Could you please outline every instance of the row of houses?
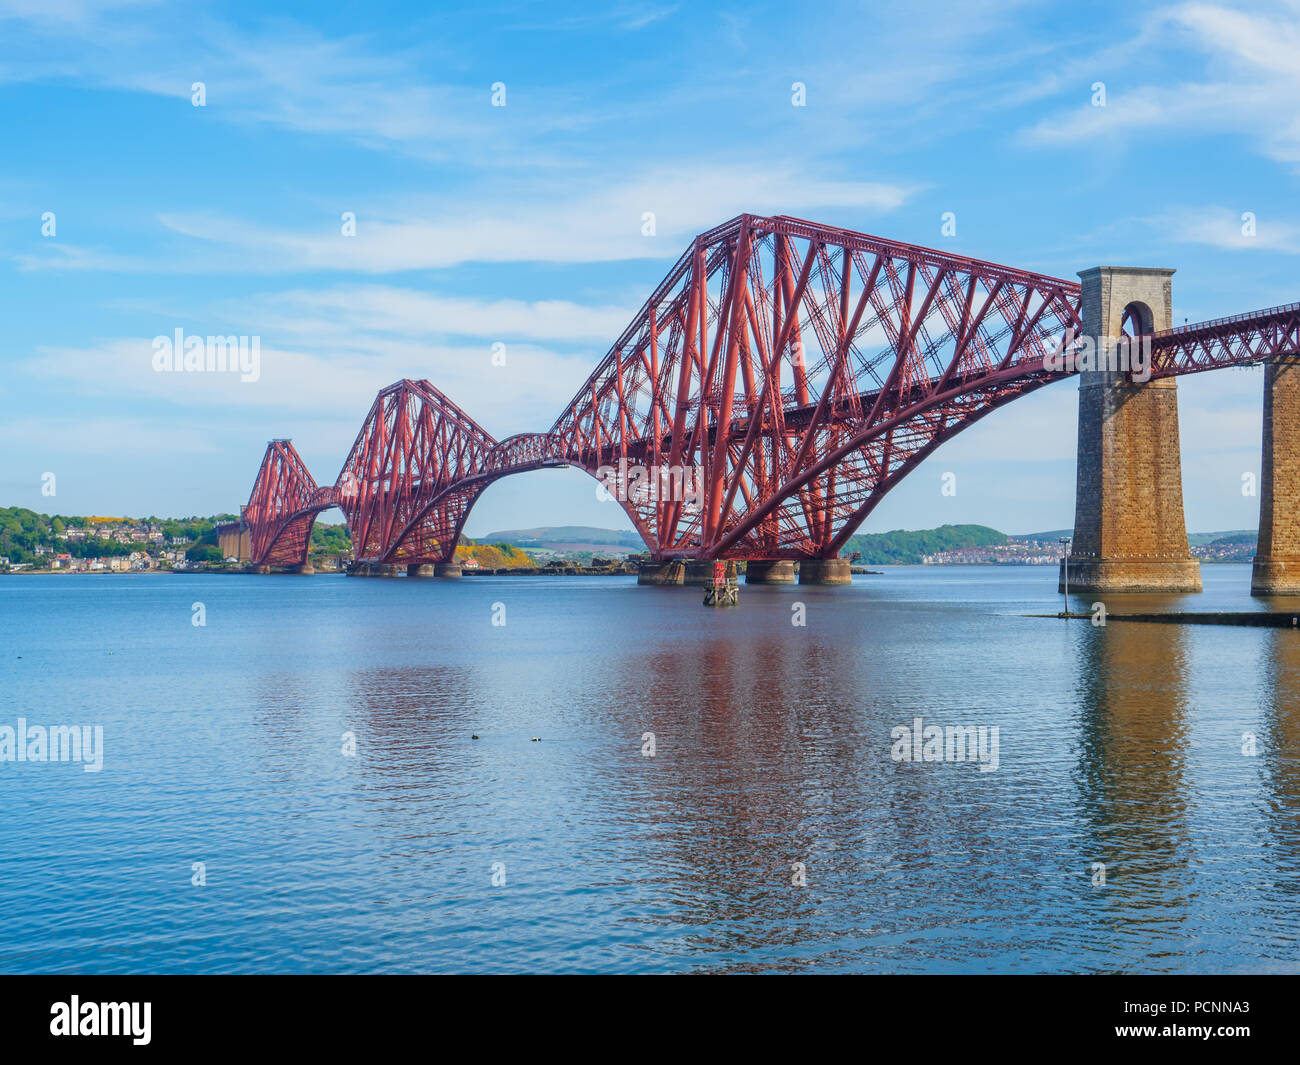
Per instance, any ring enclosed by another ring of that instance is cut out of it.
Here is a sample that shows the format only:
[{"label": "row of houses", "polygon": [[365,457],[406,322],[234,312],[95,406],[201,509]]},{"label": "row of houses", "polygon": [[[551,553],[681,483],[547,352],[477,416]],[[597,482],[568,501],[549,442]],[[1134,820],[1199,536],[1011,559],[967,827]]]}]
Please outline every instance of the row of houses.
[{"label": "row of houses", "polygon": [[1060,560],[1060,548],[1053,550],[1053,546],[1036,541],[1026,541],[1009,538],[1005,544],[969,546],[922,556],[922,564],[930,565],[977,564],[1005,564],[1058,565]]},{"label": "row of houses", "polygon": [[[174,546],[188,542],[185,537],[166,537],[161,527],[156,524],[145,523],[141,525],[115,525],[92,529],[79,526],[69,526],[62,535],[70,542],[80,542],[89,539],[102,539],[121,544],[129,544],[138,543],[159,546],[169,543]],[[38,546],[37,553],[46,553],[42,549]]]},{"label": "row of houses", "polygon": [[[50,559],[49,570],[70,572],[116,572],[145,571],[185,565],[185,550],[165,550],[153,555],[145,551],[134,551],[126,555],[103,558],[75,558],[67,553],[57,553]],[[0,571],[21,572],[35,568],[32,563],[12,563],[8,557],[0,555]]]}]

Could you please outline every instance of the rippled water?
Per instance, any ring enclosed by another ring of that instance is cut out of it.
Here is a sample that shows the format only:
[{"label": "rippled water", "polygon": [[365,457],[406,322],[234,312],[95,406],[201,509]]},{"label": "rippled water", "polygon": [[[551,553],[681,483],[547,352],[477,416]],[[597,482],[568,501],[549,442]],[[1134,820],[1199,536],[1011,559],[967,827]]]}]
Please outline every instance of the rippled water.
[{"label": "rippled water", "polygon": [[[844,589],[743,587],[739,610],[704,610],[698,589],[637,588],[631,578],[476,578],[453,582],[255,576],[20,577],[0,579],[0,723],[103,725],[104,769],[0,761],[0,971],[1251,971],[1300,970],[1300,632],[1270,629],[1071,622],[1018,616],[1060,608],[1045,567],[894,568]],[[999,727],[999,768],[892,760],[891,730],[920,716],[926,724]],[[1250,609],[1248,566],[1205,566],[1205,594],[1180,600],[1185,609]],[[206,885],[192,885],[193,862],[205,863]],[[791,625],[796,601],[806,605],[806,626]],[[356,756],[342,754],[344,732],[356,735]],[[193,603],[204,603],[206,626],[192,625]],[[1246,732],[1257,736],[1257,755],[1242,754]],[[505,604],[505,626],[493,626],[494,603]]]}]

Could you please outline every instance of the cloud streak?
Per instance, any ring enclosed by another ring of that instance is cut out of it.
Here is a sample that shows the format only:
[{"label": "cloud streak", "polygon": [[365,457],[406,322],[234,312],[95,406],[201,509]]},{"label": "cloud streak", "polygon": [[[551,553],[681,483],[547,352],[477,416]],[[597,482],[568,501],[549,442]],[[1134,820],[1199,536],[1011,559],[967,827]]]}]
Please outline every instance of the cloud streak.
[{"label": "cloud streak", "polygon": [[[1203,72],[1199,79],[1185,76],[1173,84],[1152,83],[1109,94],[1104,108],[1085,102],[1042,119],[1021,131],[1021,142],[1051,149],[1101,141],[1119,145],[1139,136],[1170,137],[1179,133],[1248,135],[1264,155],[1279,162],[1300,166],[1300,67],[1294,59],[1300,51],[1300,12],[1294,4],[1279,4],[1247,11],[1216,4],[1186,3],[1159,9],[1137,33],[1147,69],[1165,63],[1182,72],[1189,68],[1189,53],[1201,56]],[[1113,71],[1121,84],[1132,78],[1134,48],[1097,56],[1092,65],[1098,80],[1107,80]]]},{"label": "cloud streak", "polygon": [[343,236],[342,215],[321,217],[318,226],[291,228],[204,212],[171,212],[158,217],[165,235],[184,240],[166,253],[134,257],[65,245],[43,246],[15,257],[24,270],[112,270],[151,273],[278,273],[320,271],[384,274],[451,267],[465,263],[545,262],[578,263],[677,258],[691,237],[740,213],[791,214],[837,210],[883,214],[899,208],[912,192],[907,186],[883,182],[816,179],[792,169],[682,166],[658,172],[629,183],[520,193],[502,191],[498,196],[465,204],[400,207],[384,206],[356,210],[355,236]]}]

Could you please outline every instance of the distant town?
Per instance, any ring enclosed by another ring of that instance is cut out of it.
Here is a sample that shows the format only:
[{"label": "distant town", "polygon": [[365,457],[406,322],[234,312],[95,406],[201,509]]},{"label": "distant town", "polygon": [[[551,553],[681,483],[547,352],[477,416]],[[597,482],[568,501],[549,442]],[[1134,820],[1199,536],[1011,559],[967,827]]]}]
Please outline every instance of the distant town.
[{"label": "distant town", "polygon": [[[944,526],[937,530],[885,535],[926,536],[950,530],[968,530],[965,537],[977,541],[934,551],[921,551],[916,561],[928,565],[985,564],[1059,565],[1062,555],[1061,538],[1072,536],[1072,530],[1059,530],[1018,536],[1004,535],[984,526]],[[1253,560],[1257,539],[1256,530],[1189,535],[1189,546],[1193,556],[1204,562],[1249,562]],[[863,555],[875,564],[884,564],[864,542],[872,539],[868,536],[853,538],[869,548]]]},{"label": "distant town", "polygon": [[[45,515],[23,508],[0,508],[0,573],[111,573],[237,571],[244,567],[239,557],[224,554],[219,545],[218,525],[239,520],[231,514],[183,518],[146,518]],[[463,538],[454,555],[468,573],[493,573],[516,570],[633,572],[645,548],[634,532],[579,526],[566,526],[498,531],[479,539]],[[1059,565],[1065,529],[1013,537],[981,525],[947,525],[929,530],[906,530],[856,535],[849,540],[843,553],[859,565],[961,565],[966,564]],[[1204,562],[1249,562],[1255,551],[1256,533],[1251,530],[1189,535],[1192,554]],[[344,571],[352,560],[351,542],[345,524],[315,523],[309,557],[316,571]]]},{"label": "distant town", "polygon": [[192,568],[222,561],[215,539],[215,525],[230,516],[196,517],[181,519],[67,516],[39,514],[24,508],[0,508],[0,572],[18,573],[28,571],[104,573]]}]

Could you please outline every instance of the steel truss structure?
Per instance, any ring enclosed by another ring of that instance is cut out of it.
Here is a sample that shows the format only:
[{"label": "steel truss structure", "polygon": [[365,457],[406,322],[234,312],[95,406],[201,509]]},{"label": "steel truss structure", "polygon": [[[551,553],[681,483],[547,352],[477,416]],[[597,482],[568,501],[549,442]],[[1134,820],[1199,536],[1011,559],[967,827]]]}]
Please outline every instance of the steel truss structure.
[{"label": "steel truss structure", "polygon": [[[402,380],[380,391],[334,485],[319,488],[288,440],[271,441],[242,518],[250,527],[254,563],[269,565],[304,563],[316,514],[334,505],[343,509],[358,560],[418,564],[449,561],[472,505],[491,482],[525,471],[570,464],[605,480],[612,470],[646,471],[616,497],[656,559],[833,558],[887,492],[945,441],[1003,404],[1069,375],[1059,359],[1080,333],[1080,284],[793,218],[743,215],[696,237],[548,431],[497,440],[427,381]],[[1300,304],[1152,334],[1153,376],[1169,376],[1300,352]],[[692,490],[651,491],[660,482]]]}]

